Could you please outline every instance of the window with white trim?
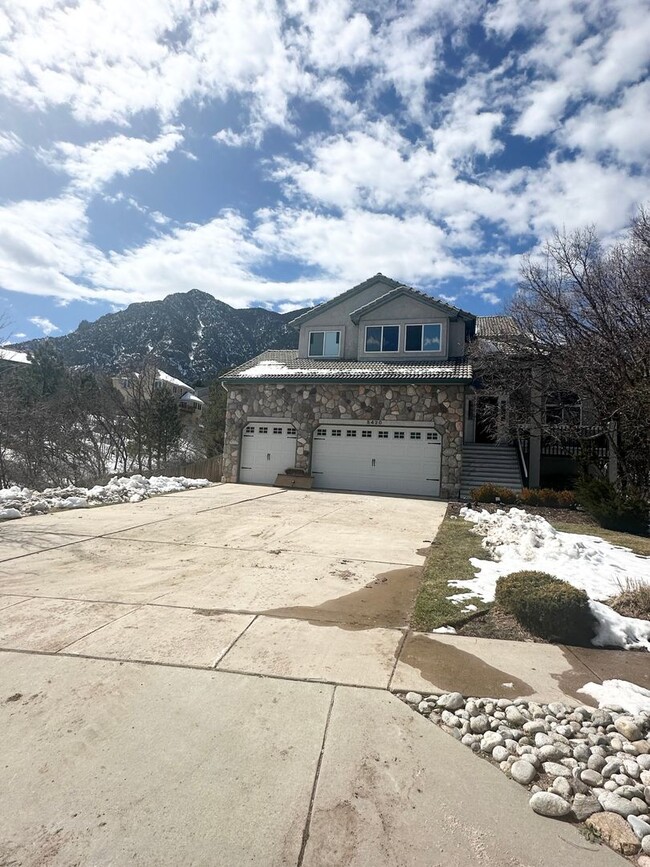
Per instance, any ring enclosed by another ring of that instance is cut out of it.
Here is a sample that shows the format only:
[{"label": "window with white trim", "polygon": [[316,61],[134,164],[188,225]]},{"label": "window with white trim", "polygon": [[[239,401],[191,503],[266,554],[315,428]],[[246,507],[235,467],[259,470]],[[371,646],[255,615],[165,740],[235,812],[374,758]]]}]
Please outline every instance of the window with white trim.
[{"label": "window with white trim", "polygon": [[255,429],[253,425],[248,425],[245,429],[245,433],[250,435],[254,433]]},{"label": "window with white trim", "polygon": [[421,438],[421,432],[411,431],[410,434],[410,439],[413,440],[420,440]]},{"label": "window with white trim", "polygon": [[371,438],[372,436],[372,431],[370,430],[362,430],[362,438]]},{"label": "window with white trim", "polygon": [[262,426],[264,427],[258,427],[258,433],[265,434],[269,433],[268,432],[268,427],[266,426]]},{"label": "window with white trim", "polygon": [[325,428],[320,428],[316,431],[316,435],[319,437],[325,437],[327,433],[327,429]]},{"label": "window with white trim", "polygon": [[342,432],[341,429],[332,429],[331,434],[332,437],[341,437]]},{"label": "window with white trim", "polygon": [[404,439],[404,432],[402,431],[395,431],[393,434],[393,438],[396,439]]},{"label": "window with white trim", "polygon": [[432,323],[430,324],[422,324],[406,325],[405,346],[405,352],[440,352],[442,345],[442,327],[441,323]]},{"label": "window with white trim", "polygon": [[437,439],[437,434],[433,432],[427,432],[427,441],[436,441]]},{"label": "window with white trim", "polygon": [[365,352],[398,352],[399,348],[399,335],[400,327],[397,325],[381,325],[379,326],[366,326],[365,335]]},{"label": "window with white trim", "polygon": [[274,427],[273,430],[273,434],[282,434],[283,432],[283,428],[281,427]]},{"label": "window with white trim", "polygon": [[324,330],[322,331],[311,331],[309,334],[309,342],[308,353],[309,357],[340,357],[341,330]]},{"label": "window with white trim", "polygon": [[389,438],[389,432],[384,430],[380,430],[379,432],[378,430],[378,438]]},{"label": "window with white trim", "polygon": [[346,432],[346,436],[349,437],[356,437],[357,433],[356,429],[348,429]]},{"label": "window with white trim", "polygon": [[297,431],[296,433],[296,429],[292,426],[291,426],[287,428],[287,436],[290,437],[296,437]]}]

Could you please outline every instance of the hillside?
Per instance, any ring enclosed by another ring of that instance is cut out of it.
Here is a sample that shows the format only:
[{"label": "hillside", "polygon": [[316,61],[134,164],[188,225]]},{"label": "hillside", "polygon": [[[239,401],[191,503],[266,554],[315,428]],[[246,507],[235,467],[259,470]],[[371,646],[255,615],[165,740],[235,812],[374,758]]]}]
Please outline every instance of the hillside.
[{"label": "hillside", "polygon": [[35,347],[44,340],[55,346],[68,365],[115,371],[138,363],[146,354],[153,353],[166,371],[192,383],[198,380],[209,381],[225,368],[234,366],[269,348],[297,348],[298,332],[288,327],[288,323],[303,311],[299,310],[281,314],[261,308],[236,309],[199,290],[173,294],[160,301],[134,303],[122,311],[102,316],[94,322],[82,321],[75,331],[60,337],[39,339],[16,344],[16,348],[23,350]]}]

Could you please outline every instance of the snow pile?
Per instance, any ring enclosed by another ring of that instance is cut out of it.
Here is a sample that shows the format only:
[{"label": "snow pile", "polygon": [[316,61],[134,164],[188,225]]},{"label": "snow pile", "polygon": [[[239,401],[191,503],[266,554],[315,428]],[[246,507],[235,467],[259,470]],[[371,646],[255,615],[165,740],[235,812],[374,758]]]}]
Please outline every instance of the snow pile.
[{"label": "snow pile", "polygon": [[629,713],[637,715],[643,712],[650,713],[650,691],[633,683],[616,679],[603,681],[602,685],[590,682],[576,691],[597,700],[599,708],[620,708]]},{"label": "snow pile", "polygon": [[650,649],[650,621],[622,617],[600,601],[621,593],[629,581],[650,584],[650,558],[638,556],[628,549],[616,546],[597,537],[558,532],[541,516],[531,515],[520,509],[500,510],[494,513],[464,508],[459,512],[462,518],[475,524],[477,532],[484,537],[483,545],[490,553],[492,560],[470,559],[477,572],[474,579],[450,581],[451,585],[464,591],[448,598],[462,602],[476,596],[486,602],[493,601],[498,577],[522,570],[542,571],[560,578],[585,591],[592,601],[591,607],[599,626],[594,645]]},{"label": "snow pile", "polygon": [[128,502],[135,503],[154,496],[212,485],[207,479],[191,479],[183,477],[156,476],[148,478],[138,474],[131,477],[114,477],[105,485],[97,485],[91,488],[84,488],[72,486],[45,489],[41,492],[15,486],[0,491],[0,520],[6,520],[63,509],[73,509]]}]

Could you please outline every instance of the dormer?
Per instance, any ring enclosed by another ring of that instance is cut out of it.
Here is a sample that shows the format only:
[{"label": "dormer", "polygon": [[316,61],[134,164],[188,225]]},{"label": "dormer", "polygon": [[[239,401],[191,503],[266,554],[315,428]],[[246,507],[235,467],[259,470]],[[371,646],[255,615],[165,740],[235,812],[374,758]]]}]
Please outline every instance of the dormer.
[{"label": "dormer", "polygon": [[299,357],[305,358],[415,362],[444,360],[465,355],[465,342],[474,332],[475,317],[426,294],[379,274],[339,296],[314,308],[290,323],[300,328]]}]

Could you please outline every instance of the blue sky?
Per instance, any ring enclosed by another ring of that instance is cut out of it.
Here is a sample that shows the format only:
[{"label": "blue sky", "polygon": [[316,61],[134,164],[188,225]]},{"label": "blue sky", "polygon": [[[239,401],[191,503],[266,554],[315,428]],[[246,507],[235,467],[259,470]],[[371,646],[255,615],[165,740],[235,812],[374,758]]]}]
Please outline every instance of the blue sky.
[{"label": "blue sky", "polygon": [[650,148],[650,6],[647,0],[454,0],[223,0],[59,0],[0,0],[0,321],[0,342],[68,332],[80,322],[138,302],[197,287],[237,307],[262,304],[282,311],[326,299],[379,271],[478,313],[499,312],[515,289],[521,253],[537,254],[553,229],[596,224],[606,239],[616,239],[640,204],[647,203]]}]

